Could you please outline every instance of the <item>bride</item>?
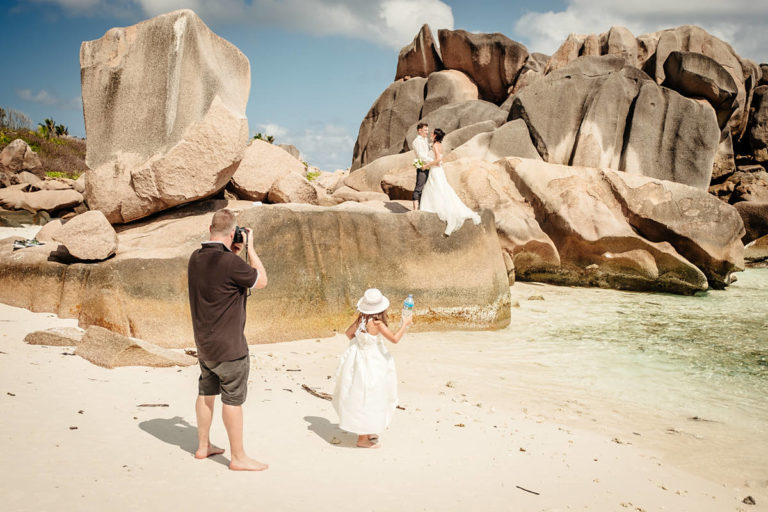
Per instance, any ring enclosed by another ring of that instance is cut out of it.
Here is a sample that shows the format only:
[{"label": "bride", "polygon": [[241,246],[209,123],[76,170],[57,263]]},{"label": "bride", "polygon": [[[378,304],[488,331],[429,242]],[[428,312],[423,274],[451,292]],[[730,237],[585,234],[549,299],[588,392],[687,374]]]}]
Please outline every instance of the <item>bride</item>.
[{"label": "bride", "polygon": [[428,163],[429,175],[423,190],[420,205],[420,210],[437,214],[439,218],[447,223],[444,235],[448,236],[461,227],[466,219],[472,219],[475,224],[480,224],[480,216],[467,207],[461,200],[449,184],[441,164],[443,159],[442,142],[445,135],[443,130],[436,128],[431,135],[435,160]]}]

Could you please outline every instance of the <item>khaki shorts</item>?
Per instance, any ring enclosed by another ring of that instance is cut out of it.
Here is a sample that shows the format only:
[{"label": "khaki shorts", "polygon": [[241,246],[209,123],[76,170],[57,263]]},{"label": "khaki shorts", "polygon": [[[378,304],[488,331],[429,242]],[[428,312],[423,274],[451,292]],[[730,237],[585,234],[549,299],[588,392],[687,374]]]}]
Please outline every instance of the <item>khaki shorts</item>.
[{"label": "khaki shorts", "polygon": [[250,365],[249,355],[236,360],[223,362],[199,361],[201,372],[199,380],[199,395],[209,396],[221,394],[222,402],[227,405],[238,406],[244,403],[247,393],[247,387]]}]

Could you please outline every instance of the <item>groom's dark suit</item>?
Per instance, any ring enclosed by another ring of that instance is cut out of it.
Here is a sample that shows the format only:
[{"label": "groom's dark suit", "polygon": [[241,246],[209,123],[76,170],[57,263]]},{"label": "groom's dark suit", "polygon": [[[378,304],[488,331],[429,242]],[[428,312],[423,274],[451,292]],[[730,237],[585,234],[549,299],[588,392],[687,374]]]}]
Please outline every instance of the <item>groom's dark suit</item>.
[{"label": "groom's dark suit", "polygon": [[[417,157],[425,163],[431,161],[429,154],[429,144],[426,138],[418,135],[413,141],[412,146]],[[415,201],[420,201],[423,189],[427,181],[429,174],[429,169],[417,168],[416,184],[413,192],[412,199]]]}]

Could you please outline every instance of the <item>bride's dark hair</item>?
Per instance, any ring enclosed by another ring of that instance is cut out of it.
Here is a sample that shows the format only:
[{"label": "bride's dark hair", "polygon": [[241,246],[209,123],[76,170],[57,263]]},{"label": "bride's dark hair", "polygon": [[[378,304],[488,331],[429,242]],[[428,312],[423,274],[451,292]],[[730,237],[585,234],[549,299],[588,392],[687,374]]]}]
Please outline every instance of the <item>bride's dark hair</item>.
[{"label": "bride's dark hair", "polygon": [[445,135],[445,132],[439,128],[435,128],[433,132],[434,133],[435,141],[438,142],[442,142],[443,139]]}]

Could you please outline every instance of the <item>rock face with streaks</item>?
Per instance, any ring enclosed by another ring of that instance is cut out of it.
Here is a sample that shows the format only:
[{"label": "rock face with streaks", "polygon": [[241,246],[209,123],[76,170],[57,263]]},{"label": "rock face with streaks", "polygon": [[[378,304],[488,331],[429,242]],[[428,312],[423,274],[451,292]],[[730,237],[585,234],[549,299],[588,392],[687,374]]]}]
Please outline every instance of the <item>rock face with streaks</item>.
[{"label": "rock face with streaks", "polygon": [[248,126],[245,112],[250,86],[250,66],[247,58],[235,47],[215,34],[191,10],[179,10],[153,18],[130,27],[110,29],[101,39],[82,43],[80,54],[83,106],[87,136],[87,156],[86,199],[90,207],[102,211],[111,223],[128,222],[174,206],[210,196],[224,187],[235,172],[248,138]]},{"label": "rock face with streaks", "polygon": [[[250,203],[215,200],[198,203],[156,216],[151,220],[122,227],[119,234],[120,250],[116,256],[100,263],[63,263],[50,259],[51,245],[11,251],[12,239],[0,240],[0,301],[35,311],[50,311],[66,318],[77,318],[81,327],[96,326],[165,347],[181,348],[193,345],[186,276],[188,257],[207,238],[212,212],[226,205],[239,212],[237,224],[254,229],[254,243],[268,272],[269,286],[255,291],[249,302],[245,335],[250,343],[264,343],[331,335],[354,314],[356,301],[368,286],[377,285],[394,303],[409,292],[420,297],[419,330],[504,328],[509,322],[509,283],[492,214],[486,212],[480,225],[469,222],[448,238],[442,236],[444,225],[433,213],[410,212],[401,207],[393,214],[394,203],[373,208],[356,202],[329,208],[306,205],[264,205],[253,207]],[[111,361],[115,353],[104,355]],[[120,343],[127,350],[133,345]]]},{"label": "rock face with streaks", "polygon": [[687,98],[670,89],[659,86],[641,71],[626,65],[623,58],[612,56],[580,58],[537,81],[516,95],[511,106],[509,119],[523,119],[530,131],[534,144],[544,160],[551,163],[599,168],[605,167],[685,184],[704,189],[709,186],[714,159],[721,137],[714,111],[710,106]]},{"label": "rock face with streaks", "polygon": [[424,24],[412,42],[401,49],[398,59],[395,81],[408,77],[428,77],[430,74],[443,68],[442,60],[440,52],[435,43],[429,25]]}]

